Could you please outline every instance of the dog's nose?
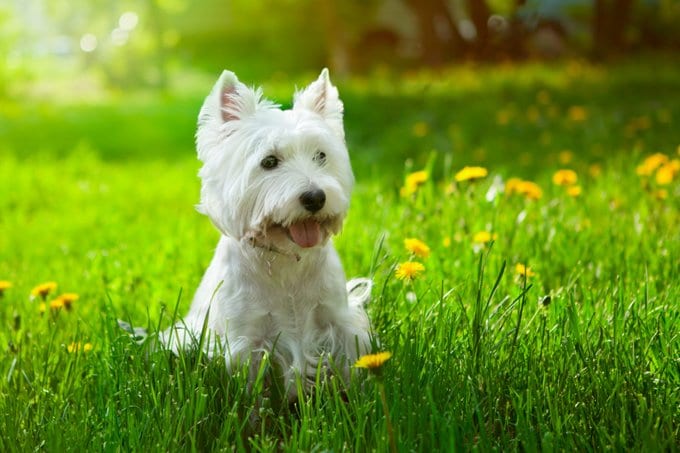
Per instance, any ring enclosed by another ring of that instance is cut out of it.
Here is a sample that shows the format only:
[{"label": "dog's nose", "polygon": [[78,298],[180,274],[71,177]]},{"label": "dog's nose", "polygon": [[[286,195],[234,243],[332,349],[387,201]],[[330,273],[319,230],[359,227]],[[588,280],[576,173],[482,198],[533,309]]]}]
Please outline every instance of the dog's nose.
[{"label": "dog's nose", "polygon": [[306,191],[300,195],[299,199],[304,208],[308,211],[315,213],[323,208],[326,200],[326,196],[324,191],[320,189],[313,189],[315,190]]}]

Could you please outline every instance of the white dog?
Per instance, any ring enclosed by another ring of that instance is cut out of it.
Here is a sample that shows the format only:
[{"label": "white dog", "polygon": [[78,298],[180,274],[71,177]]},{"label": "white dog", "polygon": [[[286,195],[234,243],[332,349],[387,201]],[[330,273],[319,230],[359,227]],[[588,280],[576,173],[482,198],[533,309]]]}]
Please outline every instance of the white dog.
[{"label": "white dog", "polygon": [[370,294],[370,280],[358,279],[347,283],[340,260],[331,242],[331,236],[339,232],[348,209],[354,179],[344,139],[343,105],[324,68],[317,80],[295,95],[293,108],[285,111],[263,97],[260,89],[254,90],[239,82],[232,72],[224,71],[201,108],[198,120],[197,143],[198,157],[204,163],[199,173],[202,181],[200,211],[209,217],[222,234],[214,256],[195,295],[188,315],[179,323],[161,334],[160,341],[171,350],[196,346],[202,334],[207,334],[203,344],[210,355],[223,351],[230,369],[248,360],[256,362],[261,354],[269,354],[283,372],[290,398],[294,398],[296,375],[307,386],[312,384],[319,368],[330,359],[345,372],[356,358],[370,349],[369,321],[363,307]]}]

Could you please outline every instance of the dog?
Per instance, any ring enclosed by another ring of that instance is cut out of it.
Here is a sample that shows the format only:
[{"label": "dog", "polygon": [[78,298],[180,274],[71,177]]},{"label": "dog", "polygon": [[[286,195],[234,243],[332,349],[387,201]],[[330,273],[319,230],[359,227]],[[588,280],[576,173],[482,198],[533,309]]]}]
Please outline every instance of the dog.
[{"label": "dog", "polygon": [[214,256],[195,294],[189,311],[184,319],[158,336],[161,344],[174,353],[201,345],[209,356],[223,354],[229,370],[250,362],[251,373],[257,369],[264,354],[274,361],[281,372],[290,400],[297,397],[297,379],[309,390],[321,369],[327,370],[331,364],[345,376],[356,359],[371,349],[370,323],[364,307],[370,297],[371,279],[357,279],[347,282],[341,262],[331,240],[341,229],[349,207],[354,178],[344,137],[343,108],[337,89],[330,81],[328,70],[324,69],[316,81],[295,94],[292,108],[286,111],[263,97],[261,88],[253,89],[240,82],[232,71],[223,72],[200,108],[196,138],[198,158],[203,164],[199,172],[201,183],[199,211],[209,217],[221,234]]}]

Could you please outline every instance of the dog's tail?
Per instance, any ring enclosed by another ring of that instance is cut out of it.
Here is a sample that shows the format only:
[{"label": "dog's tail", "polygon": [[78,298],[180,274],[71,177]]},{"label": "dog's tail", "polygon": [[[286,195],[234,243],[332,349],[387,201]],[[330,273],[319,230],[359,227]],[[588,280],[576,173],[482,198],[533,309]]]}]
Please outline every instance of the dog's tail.
[{"label": "dog's tail", "polygon": [[346,286],[348,295],[348,303],[350,307],[357,307],[364,306],[369,302],[373,283],[371,279],[367,278],[356,278],[347,282]]}]

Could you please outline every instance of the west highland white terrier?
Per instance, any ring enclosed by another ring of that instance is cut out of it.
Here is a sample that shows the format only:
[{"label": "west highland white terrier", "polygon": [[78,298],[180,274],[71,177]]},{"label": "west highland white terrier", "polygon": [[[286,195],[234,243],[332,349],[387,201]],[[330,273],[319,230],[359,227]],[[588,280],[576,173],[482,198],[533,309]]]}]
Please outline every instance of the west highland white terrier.
[{"label": "west highland white terrier", "polygon": [[290,397],[295,397],[298,376],[306,389],[313,383],[319,370],[331,363],[345,373],[357,357],[370,349],[369,321],[364,306],[370,295],[370,279],[358,279],[347,282],[340,259],[330,239],[340,231],[349,206],[354,179],[344,138],[343,105],[325,68],[316,81],[295,94],[293,108],[286,110],[263,98],[261,89],[252,89],[241,83],[232,72],[224,71],[203,104],[198,118],[197,151],[203,165],[199,172],[202,183],[199,211],[207,215],[222,234],[214,256],[196,292],[189,312],[183,320],[160,335],[160,342],[175,353],[184,348],[195,348],[203,335],[202,345],[210,356],[222,352],[230,369],[248,361],[256,369],[263,354],[268,354],[280,370]]}]

